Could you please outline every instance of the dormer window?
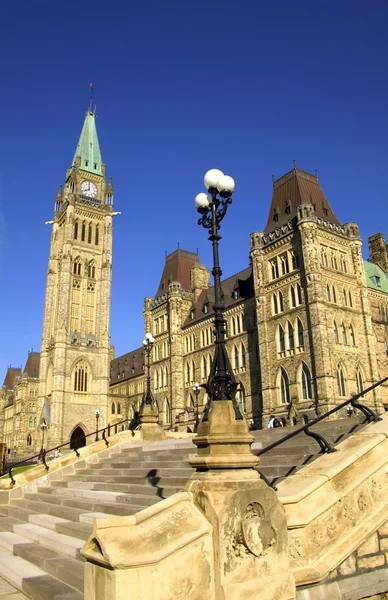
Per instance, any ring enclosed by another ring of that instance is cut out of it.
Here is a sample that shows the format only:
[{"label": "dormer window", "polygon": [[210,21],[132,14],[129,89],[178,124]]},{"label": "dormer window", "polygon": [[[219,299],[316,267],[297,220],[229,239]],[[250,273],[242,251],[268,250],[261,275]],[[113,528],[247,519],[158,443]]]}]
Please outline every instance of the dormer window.
[{"label": "dormer window", "polygon": [[381,287],[381,278],[378,276],[374,276],[374,282],[376,286]]},{"label": "dormer window", "polygon": [[195,316],[195,311],[193,308],[190,312],[190,319],[193,320],[194,320]]},{"label": "dormer window", "polygon": [[289,215],[291,212],[291,207],[289,201],[286,201],[285,213]]},{"label": "dormer window", "polygon": [[237,289],[233,290],[232,294],[232,298],[235,300],[241,297],[240,290],[239,288],[235,288]]},{"label": "dormer window", "polygon": [[208,302],[204,304],[203,308],[203,312],[206,314],[208,314],[209,310],[209,304]]},{"label": "dormer window", "polygon": [[88,164],[88,160],[85,160],[85,165],[87,168]]}]

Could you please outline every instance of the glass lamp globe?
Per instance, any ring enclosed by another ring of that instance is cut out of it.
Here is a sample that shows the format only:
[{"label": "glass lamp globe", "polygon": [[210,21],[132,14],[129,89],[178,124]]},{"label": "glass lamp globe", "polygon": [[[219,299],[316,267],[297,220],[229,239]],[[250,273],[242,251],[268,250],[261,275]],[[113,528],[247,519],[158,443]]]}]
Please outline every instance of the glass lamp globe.
[{"label": "glass lamp globe", "polygon": [[152,336],[152,334],[148,332],[145,336],[146,340],[151,340]]},{"label": "glass lamp globe", "polygon": [[206,209],[208,208],[211,201],[208,195],[204,193],[199,193],[195,198],[195,205],[198,210],[202,209]]},{"label": "glass lamp globe", "polygon": [[148,342],[145,338],[143,341],[143,346],[147,346],[148,344]]},{"label": "glass lamp globe", "polygon": [[220,179],[224,176],[223,172],[217,169],[211,169],[206,173],[204,178],[204,182],[206,189],[216,188],[219,180]]},{"label": "glass lamp globe", "polygon": [[232,177],[225,175],[224,175],[218,180],[217,185],[217,189],[222,197],[227,197],[231,196],[235,188],[235,183]]}]

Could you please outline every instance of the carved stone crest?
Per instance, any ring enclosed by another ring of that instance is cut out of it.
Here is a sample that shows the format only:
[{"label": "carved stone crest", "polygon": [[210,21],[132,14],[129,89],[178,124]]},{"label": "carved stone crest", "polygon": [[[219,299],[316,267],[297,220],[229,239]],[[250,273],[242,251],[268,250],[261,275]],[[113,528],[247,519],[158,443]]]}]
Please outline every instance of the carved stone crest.
[{"label": "carved stone crest", "polygon": [[276,542],[277,536],[274,527],[272,526],[270,517],[266,516],[264,509],[259,503],[253,502],[247,506],[244,516],[241,522],[241,529],[238,542],[243,545],[248,552],[258,558],[266,554]]}]

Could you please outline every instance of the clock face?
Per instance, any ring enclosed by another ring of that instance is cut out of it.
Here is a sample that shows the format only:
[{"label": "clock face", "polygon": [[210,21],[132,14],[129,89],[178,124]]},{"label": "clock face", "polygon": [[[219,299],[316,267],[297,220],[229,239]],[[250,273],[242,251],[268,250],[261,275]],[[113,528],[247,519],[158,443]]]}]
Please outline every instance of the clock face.
[{"label": "clock face", "polygon": [[81,186],[81,190],[84,195],[91,198],[95,198],[97,195],[98,189],[97,191],[97,186],[92,182],[86,180],[82,182]]}]

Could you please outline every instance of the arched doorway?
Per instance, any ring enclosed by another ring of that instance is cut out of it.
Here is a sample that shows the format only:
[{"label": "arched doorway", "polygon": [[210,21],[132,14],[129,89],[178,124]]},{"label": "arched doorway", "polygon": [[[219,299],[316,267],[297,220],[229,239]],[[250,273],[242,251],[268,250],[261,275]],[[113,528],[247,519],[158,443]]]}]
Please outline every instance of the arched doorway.
[{"label": "arched doorway", "polygon": [[78,426],[73,432],[71,436],[70,444],[70,448],[73,450],[83,447],[86,445],[86,441],[85,434],[82,428]]}]

